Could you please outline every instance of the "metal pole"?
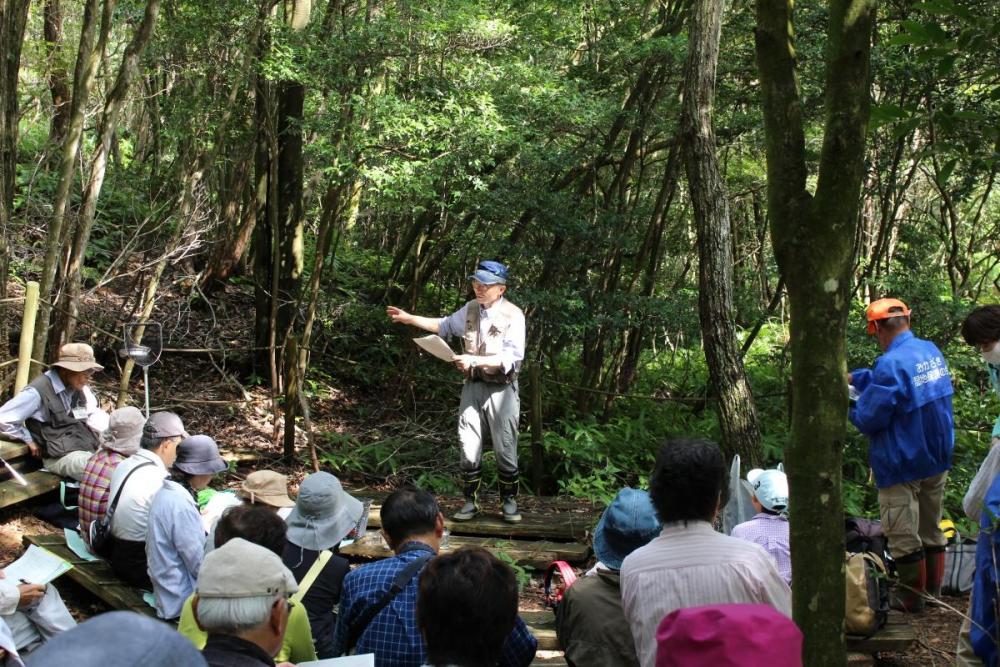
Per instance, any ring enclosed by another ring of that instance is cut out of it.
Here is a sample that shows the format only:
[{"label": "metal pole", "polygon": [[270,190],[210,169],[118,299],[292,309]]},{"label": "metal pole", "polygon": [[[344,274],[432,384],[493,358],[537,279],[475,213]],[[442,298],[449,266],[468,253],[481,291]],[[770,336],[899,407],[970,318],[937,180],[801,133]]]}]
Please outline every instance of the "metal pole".
[{"label": "metal pole", "polygon": [[145,411],[146,417],[148,420],[150,414],[149,395],[148,367],[143,366],[144,378],[145,400]]},{"label": "metal pole", "polygon": [[15,377],[14,394],[19,393],[28,383],[30,372],[30,365],[33,348],[33,343],[35,324],[39,300],[39,282],[29,281],[26,286],[26,292],[19,346],[18,363]]}]

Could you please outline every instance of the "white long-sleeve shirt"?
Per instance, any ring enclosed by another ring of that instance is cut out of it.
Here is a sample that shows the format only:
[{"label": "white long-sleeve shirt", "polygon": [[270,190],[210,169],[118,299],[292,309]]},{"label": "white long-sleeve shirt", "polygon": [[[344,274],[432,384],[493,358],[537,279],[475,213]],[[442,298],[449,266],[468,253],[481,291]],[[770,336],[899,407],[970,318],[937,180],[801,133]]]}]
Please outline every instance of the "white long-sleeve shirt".
[{"label": "white long-sleeve shirt", "polygon": [[[33,442],[33,437],[25,426],[25,421],[30,418],[43,422],[49,422],[49,413],[36,389],[27,385],[24,389],[0,407],[0,433],[8,439],[19,440],[26,443]],[[100,434],[107,430],[109,423],[109,415],[101,409],[95,395],[88,385],[83,390],[88,415],[86,423],[95,433]],[[72,391],[67,389],[55,369],[49,369],[44,374],[51,382],[55,392],[68,411],[71,407]]]}]

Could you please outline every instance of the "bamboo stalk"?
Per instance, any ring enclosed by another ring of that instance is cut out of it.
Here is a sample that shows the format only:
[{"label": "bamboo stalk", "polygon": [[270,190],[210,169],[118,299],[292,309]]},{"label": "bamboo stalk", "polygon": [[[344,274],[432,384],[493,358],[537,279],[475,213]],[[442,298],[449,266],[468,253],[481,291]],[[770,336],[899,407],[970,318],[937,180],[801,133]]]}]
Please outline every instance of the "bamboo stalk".
[{"label": "bamboo stalk", "polygon": [[19,393],[28,382],[34,338],[34,332],[39,300],[39,282],[31,281],[26,284],[25,304],[22,319],[17,368],[14,386],[14,394]]}]

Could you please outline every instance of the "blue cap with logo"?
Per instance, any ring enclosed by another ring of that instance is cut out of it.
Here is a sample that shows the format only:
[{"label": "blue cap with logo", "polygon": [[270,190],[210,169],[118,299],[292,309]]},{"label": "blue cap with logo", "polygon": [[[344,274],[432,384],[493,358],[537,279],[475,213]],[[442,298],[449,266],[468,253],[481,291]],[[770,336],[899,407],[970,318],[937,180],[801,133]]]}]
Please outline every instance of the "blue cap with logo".
[{"label": "blue cap with logo", "polygon": [[488,260],[479,263],[474,274],[469,276],[469,280],[475,280],[485,285],[501,284],[506,285],[509,275],[508,267],[496,261]]}]

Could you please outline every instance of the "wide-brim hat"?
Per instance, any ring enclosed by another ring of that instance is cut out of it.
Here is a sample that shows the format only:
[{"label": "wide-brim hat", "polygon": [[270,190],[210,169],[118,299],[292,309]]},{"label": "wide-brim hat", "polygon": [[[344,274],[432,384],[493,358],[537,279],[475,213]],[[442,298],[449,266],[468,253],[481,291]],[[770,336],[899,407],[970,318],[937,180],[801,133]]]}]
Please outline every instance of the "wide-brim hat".
[{"label": "wide-brim hat", "polygon": [[108,430],[102,434],[102,447],[129,456],[138,451],[146,419],[142,412],[134,406],[127,406],[115,410],[110,414]]},{"label": "wide-brim hat", "polygon": [[326,472],[315,472],[305,478],[299,488],[299,493],[294,507],[286,520],[288,525],[287,538],[289,542],[305,549],[316,550],[328,549],[340,543],[351,531],[359,521],[364,510],[363,503],[344,491],[340,482],[334,475]]},{"label": "wide-brim hat", "polygon": [[228,469],[228,464],[220,456],[216,442],[209,435],[192,435],[181,441],[177,448],[177,457],[172,467],[191,475],[204,475],[222,472]]},{"label": "wide-brim hat", "polygon": [[292,507],[296,504],[289,496],[287,490],[287,476],[272,470],[261,470],[250,473],[242,483],[240,488],[237,492],[238,496],[252,503],[258,503],[280,508]]},{"label": "wide-brim hat", "polygon": [[601,563],[613,570],[620,570],[624,558],[659,535],[662,527],[659,521],[647,491],[633,489],[626,486],[619,492],[603,514],[595,530],[593,541],[593,550]]},{"label": "wide-brim hat", "polygon": [[64,345],[60,348],[57,360],[50,365],[53,367],[59,367],[76,372],[84,372],[90,370],[102,370],[103,366],[97,363],[93,349],[90,345],[82,343],[69,343]]},{"label": "wide-brim hat", "polygon": [[657,651],[655,667],[687,667],[691,665],[712,665],[722,667],[737,665],[767,665],[771,667],[802,667],[803,634],[793,621],[769,605],[761,604],[721,604],[678,609],[666,615],[657,628],[656,635]]}]

